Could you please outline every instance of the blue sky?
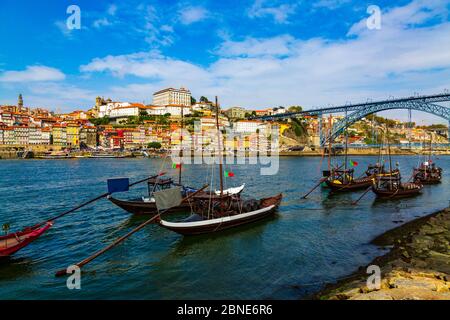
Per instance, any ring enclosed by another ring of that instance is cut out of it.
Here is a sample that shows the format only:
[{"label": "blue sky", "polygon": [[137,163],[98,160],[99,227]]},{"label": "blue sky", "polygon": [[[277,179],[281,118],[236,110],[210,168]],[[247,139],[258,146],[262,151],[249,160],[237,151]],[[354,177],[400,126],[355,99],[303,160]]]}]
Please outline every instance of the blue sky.
[{"label": "blue sky", "polygon": [[[0,103],[15,103],[18,93],[23,93],[26,104],[64,111],[89,108],[97,95],[120,101],[151,102],[152,92],[168,86],[184,86],[190,89],[195,97],[219,95],[224,107],[239,105],[248,108],[301,105],[307,108],[386,98],[390,96],[408,96],[417,92],[423,94],[441,92],[450,87],[450,22],[449,18],[450,0],[375,1],[329,0],[307,1],[251,0],[205,1],[165,1],[47,0],[36,1],[2,0],[0,4]],[[70,30],[66,27],[67,7],[74,4],[81,8],[81,30]],[[381,30],[371,30],[366,26],[368,6],[374,4],[381,9]],[[426,115],[426,121],[439,121]]]}]

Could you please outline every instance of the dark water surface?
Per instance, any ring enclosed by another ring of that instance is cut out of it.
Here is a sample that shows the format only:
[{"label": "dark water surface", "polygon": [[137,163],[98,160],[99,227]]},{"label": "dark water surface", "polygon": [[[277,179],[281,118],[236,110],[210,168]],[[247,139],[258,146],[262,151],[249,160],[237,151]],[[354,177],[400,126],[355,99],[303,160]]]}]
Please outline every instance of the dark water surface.
[{"label": "dark water surface", "polygon": [[[186,238],[152,224],[84,268],[80,290],[67,290],[65,278],[54,278],[55,271],[80,261],[141,223],[146,218],[135,218],[104,199],[60,220],[41,238],[12,257],[0,262],[0,299],[108,299],[112,298],[133,299],[296,299],[318,290],[322,282],[331,282],[350,273],[384,252],[369,243],[374,237],[404,222],[448,206],[450,197],[450,157],[443,157],[436,160],[444,170],[444,183],[436,186],[427,186],[420,197],[386,202],[376,201],[370,192],[358,206],[350,205],[362,192],[328,196],[328,191],[319,189],[306,200],[300,199],[318,179],[320,158],[280,158],[280,172],[274,176],[260,176],[258,168],[252,165],[232,166],[235,177],[225,179],[228,186],[246,184],[244,196],[263,197],[283,192],[284,199],[276,217],[259,223],[212,236]],[[12,231],[36,223],[105,191],[107,177],[129,177],[134,181],[153,173],[161,167],[162,159],[75,159],[71,160],[32,160],[0,161],[0,224],[10,222]],[[184,168],[185,183],[199,187],[211,178],[208,166],[194,165]],[[396,157],[406,179],[418,161],[417,157]],[[377,159],[371,157],[351,157],[359,162],[358,173]],[[131,190],[133,195],[142,195],[146,190],[144,185]],[[176,170],[168,169],[168,175],[174,175]],[[132,195],[121,194],[119,198],[126,198]]]}]

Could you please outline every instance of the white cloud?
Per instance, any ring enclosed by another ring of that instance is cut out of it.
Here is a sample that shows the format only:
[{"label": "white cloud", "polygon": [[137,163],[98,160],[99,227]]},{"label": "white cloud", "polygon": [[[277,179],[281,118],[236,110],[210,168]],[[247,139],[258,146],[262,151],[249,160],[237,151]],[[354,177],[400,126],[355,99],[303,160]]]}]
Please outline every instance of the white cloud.
[{"label": "white cloud", "polygon": [[106,18],[100,18],[102,19],[98,19],[93,22],[93,26],[96,28],[98,28],[112,25],[112,23]]},{"label": "white cloud", "polygon": [[331,10],[333,10],[340,7],[345,4],[349,3],[352,0],[318,0],[320,1],[316,1],[311,5],[315,8],[327,8]]},{"label": "white cloud", "polygon": [[201,21],[207,18],[209,13],[208,12],[205,8],[201,7],[187,7],[183,6],[179,11],[180,22],[185,25],[188,25],[197,22]]},{"label": "white cloud", "polygon": [[0,82],[33,82],[52,81],[65,80],[65,75],[60,70],[50,67],[38,65],[33,66],[27,66],[25,70],[19,71],[6,71],[0,74]]},{"label": "white cloud", "polygon": [[107,12],[108,14],[112,16],[116,16],[115,15],[117,11],[117,6],[114,4],[112,4],[108,7]]},{"label": "white cloud", "polygon": [[295,39],[289,35],[284,35],[266,39],[259,39],[248,37],[243,41],[234,41],[226,39],[217,50],[217,54],[224,56],[236,56],[251,57],[271,55],[276,56],[282,56],[290,54],[291,50],[291,45],[295,43]]},{"label": "white cloud", "polygon": [[69,39],[72,38],[73,34],[72,35],[72,30],[68,28],[66,22],[64,21],[59,20],[54,23],[54,24],[57,28],[65,37]]},{"label": "white cloud", "polygon": [[280,23],[287,23],[289,15],[295,13],[297,6],[296,4],[280,4],[278,5],[273,2],[275,1],[267,0],[256,0],[253,4],[248,13],[250,18],[263,18],[269,16],[273,18],[275,22]]}]

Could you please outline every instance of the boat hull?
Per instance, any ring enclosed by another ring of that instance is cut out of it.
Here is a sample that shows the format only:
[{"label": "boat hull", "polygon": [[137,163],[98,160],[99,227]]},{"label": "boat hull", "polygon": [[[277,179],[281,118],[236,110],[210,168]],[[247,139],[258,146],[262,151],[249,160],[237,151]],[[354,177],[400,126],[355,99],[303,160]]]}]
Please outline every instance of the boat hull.
[{"label": "boat hull", "polygon": [[159,223],[162,227],[183,235],[186,236],[198,235],[217,232],[251,223],[267,218],[275,213],[282,199],[282,194],[276,195],[278,196],[260,200],[263,201],[267,201],[267,205],[260,209],[251,212],[245,213],[213,219],[193,222],[168,222],[164,220],[160,220]]},{"label": "boat hull", "polygon": [[376,196],[381,199],[392,199],[410,197],[418,195],[421,193],[422,188],[412,189],[385,190],[378,189],[374,187],[372,187],[372,189]]},{"label": "boat hull", "polygon": [[[155,202],[136,201],[129,201],[121,200],[111,197],[107,199],[117,206],[130,213],[136,215],[156,215],[158,212]],[[190,211],[192,206],[187,202],[182,202],[179,206],[171,208],[166,211],[167,213],[186,212]]]},{"label": "boat hull", "polygon": [[15,253],[21,249],[25,247],[38,238],[49,229],[53,224],[49,222],[42,227],[29,230],[26,230],[0,237],[0,257],[7,257]]},{"label": "boat hull", "polygon": [[[155,202],[146,202],[142,200],[138,199],[134,200],[121,200],[114,198],[111,196],[107,199],[119,207],[128,212],[135,215],[154,215],[158,213],[157,208]],[[183,201],[180,205],[167,210],[166,212],[168,213],[191,212],[191,204],[187,201]],[[245,183],[239,187],[231,188],[224,190],[224,194],[230,194],[239,195],[245,187]],[[215,191],[216,195],[219,191]]]},{"label": "boat hull", "polygon": [[356,191],[364,189],[366,189],[371,186],[373,182],[372,178],[366,178],[362,179],[359,179],[347,184],[341,184],[335,183],[329,180],[325,181],[326,185],[334,192],[347,192]]}]

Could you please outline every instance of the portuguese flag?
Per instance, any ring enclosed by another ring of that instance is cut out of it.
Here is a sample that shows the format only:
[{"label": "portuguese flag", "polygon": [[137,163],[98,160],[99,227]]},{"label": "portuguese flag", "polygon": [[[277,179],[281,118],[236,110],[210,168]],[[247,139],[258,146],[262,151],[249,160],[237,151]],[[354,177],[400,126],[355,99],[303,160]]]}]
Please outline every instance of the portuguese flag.
[{"label": "portuguese flag", "polygon": [[224,173],[225,177],[234,177],[234,173],[230,171],[225,171]]},{"label": "portuguese flag", "polygon": [[357,166],[358,166],[358,162],[350,160],[350,166],[354,167]]},{"label": "portuguese flag", "polygon": [[173,163],[172,166],[173,169],[177,169],[181,168],[181,164],[179,164]]}]

